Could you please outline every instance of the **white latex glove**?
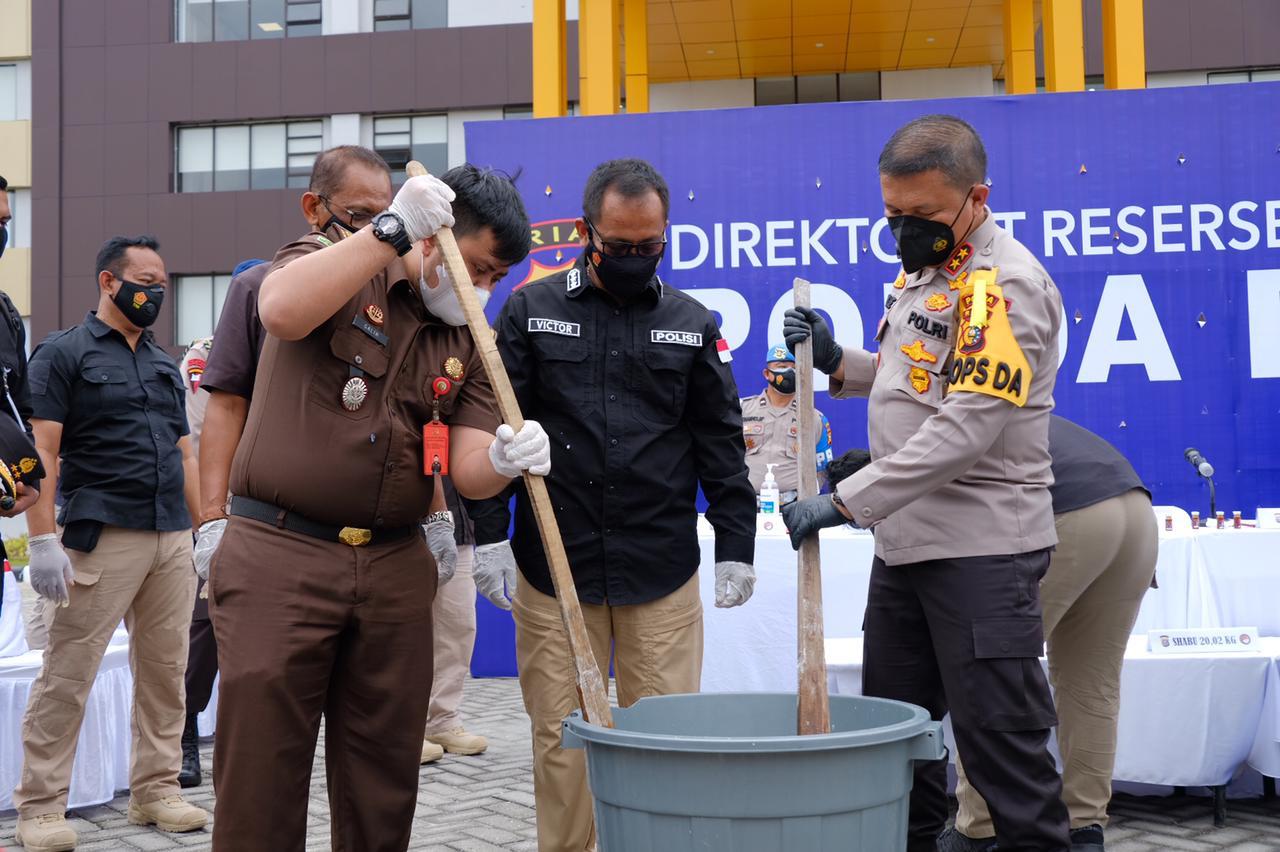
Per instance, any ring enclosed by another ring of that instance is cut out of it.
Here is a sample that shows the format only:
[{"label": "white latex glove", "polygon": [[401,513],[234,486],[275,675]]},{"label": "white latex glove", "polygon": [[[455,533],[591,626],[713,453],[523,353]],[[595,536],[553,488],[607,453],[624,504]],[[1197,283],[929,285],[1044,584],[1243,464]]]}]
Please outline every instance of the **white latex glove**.
[{"label": "white latex glove", "polygon": [[735,561],[722,561],[715,564],[715,606],[719,608],[730,608],[744,604],[752,596],[756,577],[753,566],[746,563]]},{"label": "white latex glove", "polygon": [[499,426],[489,449],[489,456],[496,472],[503,476],[514,478],[526,470],[535,475],[546,476],[551,468],[549,437],[537,421],[527,420],[517,434],[509,424]]},{"label": "white latex glove", "polygon": [[40,596],[60,606],[69,606],[69,596],[68,587],[74,584],[74,571],[70,561],[56,534],[50,533],[33,537],[29,541],[29,558],[28,575],[31,586]]},{"label": "white latex glove", "polygon": [[454,526],[450,521],[439,520],[422,525],[428,547],[436,561],[438,572],[438,585],[443,585],[453,578],[456,570],[457,550],[454,534]]},{"label": "white latex glove", "polygon": [[228,521],[223,518],[205,522],[200,526],[193,554],[195,571],[200,578],[208,581],[211,561],[223,535]]},{"label": "white latex glove", "polygon": [[433,175],[410,177],[398,191],[388,210],[398,215],[404,223],[406,232],[411,242],[416,243],[433,235],[443,227],[452,227],[455,222],[450,203],[455,199],[455,193],[442,181]]},{"label": "white latex glove", "polygon": [[495,543],[477,546],[474,555],[473,575],[477,590],[496,606],[505,610],[511,610],[511,603],[508,595],[514,596],[516,585],[516,564],[509,540]]}]

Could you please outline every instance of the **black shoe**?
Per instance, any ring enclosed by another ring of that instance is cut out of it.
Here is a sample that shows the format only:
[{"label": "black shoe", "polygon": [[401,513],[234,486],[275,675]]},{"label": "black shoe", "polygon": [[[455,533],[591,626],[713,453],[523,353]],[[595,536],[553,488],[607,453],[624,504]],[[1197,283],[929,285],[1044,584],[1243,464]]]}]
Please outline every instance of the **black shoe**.
[{"label": "black shoe", "polygon": [[1103,829],[1101,825],[1095,824],[1070,831],[1071,847],[1072,852],[1105,852],[1104,845]]},{"label": "black shoe", "polygon": [[181,741],[183,759],[178,781],[181,788],[198,787],[202,782],[202,777],[198,737],[197,714],[188,714]]},{"label": "black shoe", "polygon": [[937,852],[991,852],[997,848],[994,838],[980,839],[972,839],[963,834],[953,827],[950,827],[937,837]]}]

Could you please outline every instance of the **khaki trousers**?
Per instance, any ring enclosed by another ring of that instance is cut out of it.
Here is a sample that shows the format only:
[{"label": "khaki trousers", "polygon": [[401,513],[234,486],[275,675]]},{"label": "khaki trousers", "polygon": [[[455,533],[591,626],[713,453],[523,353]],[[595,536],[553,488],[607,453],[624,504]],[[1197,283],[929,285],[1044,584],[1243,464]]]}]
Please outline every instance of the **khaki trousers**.
[{"label": "khaki trousers", "polygon": [[302,852],[309,840],[307,816],[313,762],[322,715],[325,723],[325,763],[330,811],[329,828],[333,852],[402,852],[408,847],[419,788],[419,765],[432,676],[432,601],[436,590],[437,568],[421,534],[359,548],[320,539],[239,517],[231,517],[211,565],[209,598],[221,677],[214,756],[216,807],[212,844],[214,852]]},{"label": "khaki trousers", "polygon": [[187,655],[187,630],[196,587],[190,531],[158,532],[105,526],[92,553],[67,549],[75,574],[75,584],[69,588],[69,607],[47,607],[48,639],[41,670],[34,683],[22,727],[24,760],[20,783],[14,793],[14,804],[23,820],[66,810],[70,779],[86,702],[111,636],[123,618],[130,635],[130,664],[134,682],[130,784],[132,798],[144,804],[177,792],[185,711],[183,678]]},{"label": "khaki trousers", "polygon": [[434,672],[426,730],[427,735],[441,734],[462,726],[460,711],[464,682],[468,673],[476,636],[476,591],[472,572],[474,551],[472,545],[459,545],[455,574],[446,584],[438,588],[433,607],[434,637]]},{"label": "khaki trousers", "polygon": [[[535,590],[520,574],[513,606],[520,682],[526,710],[531,719],[538,842],[540,852],[582,852],[593,847],[595,839],[592,799],[587,783],[584,752],[560,747],[562,720],[578,707],[575,671],[557,601]],[[581,605],[595,660],[606,674],[612,646],[619,705],[625,708],[645,696],[697,692],[700,684],[703,644],[702,610],[697,573],[682,587],[662,599],[632,606]]]},{"label": "khaki trousers", "polygon": [[[1158,552],[1157,529],[1149,498],[1142,491],[1134,490],[1094,505],[1055,517],[1059,543],[1040,587],[1050,678],[1059,719],[1058,740],[1063,766],[1063,795],[1073,829],[1095,824],[1107,825],[1115,756],[1121,670],[1126,646],[1143,598],[1154,573]],[[972,839],[994,837],[995,831],[985,801],[969,783],[957,755],[957,830]]]}]

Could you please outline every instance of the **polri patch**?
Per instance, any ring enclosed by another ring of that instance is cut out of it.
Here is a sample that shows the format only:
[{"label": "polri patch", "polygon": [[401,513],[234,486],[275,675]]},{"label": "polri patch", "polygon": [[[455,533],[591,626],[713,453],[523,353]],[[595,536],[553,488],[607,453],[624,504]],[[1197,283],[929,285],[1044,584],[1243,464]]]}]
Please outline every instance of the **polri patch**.
[{"label": "polri patch", "polygon": [[528,333],[547,333],[573,337],[580,337],[580,324],[547,318],[529,317],[528,322]]},{"label": "polri patch", "polygon": [[682,331],[653,329],[651,333],[651,343],[662,343],[675,344],[694,347],[702,347],[702,333]]}]

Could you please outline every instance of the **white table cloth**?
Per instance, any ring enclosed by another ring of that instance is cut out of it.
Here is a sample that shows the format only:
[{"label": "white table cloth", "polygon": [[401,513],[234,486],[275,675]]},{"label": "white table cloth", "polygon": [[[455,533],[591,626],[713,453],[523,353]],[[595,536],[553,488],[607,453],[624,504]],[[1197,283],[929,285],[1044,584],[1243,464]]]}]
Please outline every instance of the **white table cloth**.
[{"label": "white table cloth", "polygon": [[[122,629],[113,636],[88,699],[70,786],[69,807],[82,807],[110,801],[117,791],[128,787],[131,730],[132,680],[128,662],[128,638]],[[0,811],[13,808],[12,793],[20,778],[22,762],[21,721],[25,712],[32,684],[39,672],[43,655],[41,651],[31,651],[21,655],[0,660],[0,712],[4,721],[0,726]]]},{"label": "white table cloth", "polygon": [[10,570],[3,571],[3,598],[0,607],[0,659],[25,654],[29,649],[26,638],[22,614],[22,597],[15,578]]},{"label": "white table cloth", "polygon": [[[1280,530],[1229,529],[1161,533],[1157,569],[1160,588],[1147,591],[1133,633],[1140,636],[1152,629],[1188,627],[1258,626],[1262,635],[1280,635]],[[742,607],[721,610],[714,607],[714,538],[708,534],[701,538],[700,592],[704,605],[704,660],[702,684],[703,691],[794,691],[796,687],[796,624],[797,560],[786,536],[759,536],[756,541],[756,585],[752,599]],[[825,638],[860,638],[875,542],[870,532],[839,528],[821,531],[821,540]]]},{"label": "white table cloth", "polygon": [[[1152,655],[1146,649],[1146,637],[1133,636],[1128,645],[1121,680],[1121,707],[1114,779],[1123,781],[1180,786],[1212,786],[1226,784],[1256,749],[1256,741],[1262,728],[1264,697],[1274,676],[1280,651],[1280,639],[1266,639],[1259,653]],[[827,640],[828,685],[833,694],[861,694],[862,639]],[[948,723],[946,737],[954,743]],[[1051,746],[1057,758],[1056,740]]]}]

